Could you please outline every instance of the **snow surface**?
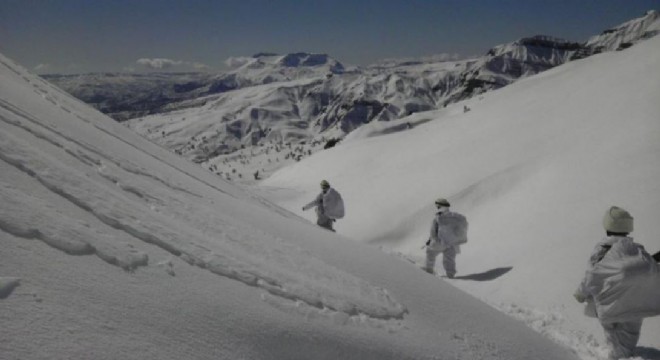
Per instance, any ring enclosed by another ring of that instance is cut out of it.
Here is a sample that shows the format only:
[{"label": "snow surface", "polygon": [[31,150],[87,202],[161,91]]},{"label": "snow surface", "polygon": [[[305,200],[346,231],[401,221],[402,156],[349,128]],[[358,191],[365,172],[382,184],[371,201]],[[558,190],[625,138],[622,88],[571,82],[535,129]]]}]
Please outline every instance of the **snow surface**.
[{"label": "snow surface", "polygon": [[[656,226],[660,213],[660,39],[656,37],[619,52],[606,53],[566,64],[501,89],[437,111],[421,113],[390,123],[370,123],[348,135],[340,145],[285,168],[260,183],[266,197],[313,222],[315,214],[302,212],[299,207],[317,195],[319,180],[326,179],[344,196],[346,217],[334,225],[339,233],[420,264],[424,259],[423,249],[434,212],[434,199],[447,196],[454,210],[466,215],[470,224],[469,240],[458,257],[458,278],[448,282],[522,321],[559,344],[571,348],[583,359],[599,359],[605,355],[603,331],[597,321],[586,317],[572,295],[584,273],[593,246],[605,235],[600,222],[605,209],[614,204],[627,208],[635,218],[634,238],[652,253],[660,250],[660,234]],[[660,359],[660,317],[645,319],[638,351],[646,359]]]},{"label": "snow surface", "polygon": [[37,77],[0,54],[0,256],[0,359],[550,359],[574,359],[575,355],[481,301],[428,274],[402,258],[324,230],[246,190],[237,187],[194,164],[150,142]]}]

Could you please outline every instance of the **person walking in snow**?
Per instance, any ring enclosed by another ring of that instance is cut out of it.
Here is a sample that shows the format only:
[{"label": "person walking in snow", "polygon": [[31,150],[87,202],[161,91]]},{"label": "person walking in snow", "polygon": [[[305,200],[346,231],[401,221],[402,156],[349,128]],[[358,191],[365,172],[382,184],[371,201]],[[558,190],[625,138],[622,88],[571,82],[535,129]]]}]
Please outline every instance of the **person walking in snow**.
[{"label": "person walking in snow", "polygon": [[598,318],[604,330],[606,341],[610,350],[610,359],[628,358],[632,356],[640,336],[643,318],[650,316],[660,315],[660,278],[658,264],[644,249],[642,245],[636,244],[629,235],[633,230],[633,218],[628,211],[612,205],[606,212],[603,219],[603,225],[607,236],[596,245],[589,260],[588,269],[574,296],[579,303],[587,303],[585,310],[586,315]]},{"label": "person walking in snow", "polygon": [[461,214],[450,211],[450,203],[445,198],[440,198],[435,201],[437,211],[432,223],[430,231],[430,236],[426,244],[426,264],[422,269],[429,273],[434,274],[436,257],[441,253],[443,254],[443,267],[448,278],[454,278],[456,271],[456,256],[460,251],[460,245],[467,242],[467,232],[468,224],[466,218]]},{"label": "person walking in snow", "polygon": [[336,231],[333,228],[333,224],[336,220],[344,217],[344,205],[342,197],[335,189],[331,187],[327,180],[323,180],[321,183],[321,193],[312,201],[302,208],[303,212],[316,206],[317,221],[317,225],[332,231]]}]

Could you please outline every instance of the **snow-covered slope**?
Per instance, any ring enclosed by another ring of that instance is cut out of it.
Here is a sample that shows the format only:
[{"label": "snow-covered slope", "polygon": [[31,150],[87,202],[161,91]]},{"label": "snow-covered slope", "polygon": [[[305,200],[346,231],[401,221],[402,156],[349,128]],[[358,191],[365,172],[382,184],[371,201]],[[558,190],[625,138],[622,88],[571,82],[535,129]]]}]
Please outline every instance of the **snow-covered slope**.
[{"label": "snow-covered slope", "polygon": [[[660,251],[660,233],[656,225],[660,215],[660,37],[656,37],[620,52],[611,52],[568,63],[493,92],[438,111],[421,113],[390,123],[372,123],[350,134],[340,145],[281,170],[260,184],[273,201],[312,220],[315,215],[302,212],[299,207],[315,196],[320,179],[327,179],[342,195],[346,203],[347,217],[336,224],[338,232],[362,242],[379,246],[421,263],[424,255],[420,249],[427,237],[434,210],[434,198],[448,197],[455,210],[466,215],[470,223],[469,240],[458,257],[459,277],[450,283],[525,321],[541,332],[578,352],[583,359],[600,359],[604,339],[598,321],[582,316],[582,307],[572,295],[582,277],[592,248],[605,235],[600,221],[606,208],[616,204],[629,210],[635,218],[634,238],[652,252]],[[660,359],[660,317],[645,320],[640,344],[645,359]],[[464,104],[473,109],[464,114]]]},{"label": "snow-covered slope", "polygon": [[631,20],[613,28],[605,30],[602,34],[591,37],[584,45],[597,51],[607,51],[620,50],[628,47],[642,40],[650,38],[660,33],[660,13],[655,10],[650,10],[642,17]]},{"label": "snow-covered slope", "polygon": [[399,258],[323,230],[261,198],[221,180],[196,165],[161,148],[26,71],[5,57],[0,56],[0,324],[0,357],[4,359],[458,359],[572,359],[574,355],[499,312]]}]

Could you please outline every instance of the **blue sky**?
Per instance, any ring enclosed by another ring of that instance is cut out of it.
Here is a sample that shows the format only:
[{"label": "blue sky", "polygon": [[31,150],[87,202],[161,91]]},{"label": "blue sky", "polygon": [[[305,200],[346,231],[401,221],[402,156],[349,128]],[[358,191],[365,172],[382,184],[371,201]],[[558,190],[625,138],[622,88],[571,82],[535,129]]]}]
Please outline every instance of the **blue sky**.
[{"label": "blue sky", "polygon": [[[146,71],[155,67],[170,71],[187,71],[193,69],[223,70],[225,61],[230,57],[249,56],[259,52],[285,53],[302,51],[326,53],[345,64],[364,65],[388,58],[419,57],[445,53],[466,56],[484,53],[493,46],[536,34],[552,35],[574,41],[584,41],[590,36],[643,14],[650,9],[660,10],[660,0],[390,0],[80,0],[0,0],[0,52],[38,73],[71,73],[113,71]],[[169,59],[156,62],[151,59]]]}]

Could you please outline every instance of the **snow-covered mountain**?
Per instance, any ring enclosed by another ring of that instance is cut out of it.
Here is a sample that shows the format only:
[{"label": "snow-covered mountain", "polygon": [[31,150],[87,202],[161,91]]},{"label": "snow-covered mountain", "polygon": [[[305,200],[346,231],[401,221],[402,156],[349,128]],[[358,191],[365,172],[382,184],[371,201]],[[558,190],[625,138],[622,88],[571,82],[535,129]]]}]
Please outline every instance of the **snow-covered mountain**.
[{"label": "snow-covered mountain", "polygon": [[198,73],[148,73],[144,74],[124,73],[115,73],[63,75],[43,75],[42,77],[106,114],[120,121],[151,114],[165,112],[171,108],[171,104],[212,94],[221,93],[241,88],[270,83],[303,78],[315,77],[344,72],[344,65],[324,54],[297,53],[285,55],[261,53],[253,56],[232,60],[233,70],[220,74]]},{"label": "snow-covered mountain", "polygon": [[404,260],[324,230],[258,196],[230,184],[190,162],[150,142],[0,55],[0,323],[0,356],[3,360],[64,359],[483,359],[499,360],[526,359],[575,360],[574,353],[553,343],[518,322]]},{"label": "snow-covered mountain", "polygon": [[[406,62],[393,66],[375,66],[338,73],[329,72],[309,77],[289,77],[271,82],[261,81],[261,85],[246,87],[236,86],[235,90],[171,104],[165,107],[174,111],[131,120],[129,126],[150,139],[197,162],[206,162],[210,167],[220,165],[225,173],[229,169],[223,165],[227,157],[218,157],[245,147],[260,145],[273,149],[291,141],[305,147],[303,154],[316,149],[305,145],[311,142],[324,142],[332,138],[342,138],[352,131],[370,122],[398,119],[413,113],[442,108],[448,105],[507,85],[521,78],[533,75],[569,61],[606,50],[600,45],[604,40],[582,44],[544,36],[534,36],[491,48],[484,56],[456,61],[435,61]],[[617,34],[631,42],[649,37],[659,22],[650,12],[643,18],[634,20],[621,26]],[[236,74],[256,66],[262,80],[267,76],[260,72],[266,68],[271,75],[283,62],[281,57],[274,57],[269,61],[251,60],[238,69]]]},{"label": "snow-covered mountain", "polygon": [[280,81],[255,86],[241,87],[231,91],[172,104],[167,107],[182,109],[127,121],[130,127],[154,141],[197,162],[205,162],[221,154],[231,153],[244,146],[306,142],[322,138],[340,138],[363,125],[375,121],[389,121],[418,112],[441,108],[446,105],[508,84],[520,78],[534,74],[565,62],[580,45],[543,37],[535,37],[521,40],[494,48],[481,58],[447,62],[403,64],[395,67],[374,67],[357,71]]},{"label": "snow-covered mountain", "polygon": [[594,36],[587,41],[585,45],[597,52],[606,51],[621,50],[631,46],[639,41],[653,37],[660,33],[660,13],[655,10],[649,10],[643,17],[631,20],[616,27],[605,30],[602,34]]},{"label": "snow-covered mountain", "polygon": [[130,127],[152,140],[196,162],[202,162],[225,173],[231,170],[226,166],[227,156],[236,158],[236,150],[257,145],[270,146],[270,151],[293,142],[305,149],[294,156],[299,157],[319,148],[308,146],[310,142],[325,144],[328,139],[340,138],[369,122],[398,119],[416,112],[438,109],[448,105],[507,85],[519,79],[544,71],[573,59],[583,58],[599,52],[619,49],[656,34],[660,24],[657,11],[650,11],[644,17],[632,20],[591,39],[583,44],[545,36],[535,36],[496,46],[478,58],[449,61],[440,60],[410,61],[347,70],[341,63],[324,54],[297,53],[282,55],[263,53],[248,57],[231,59],[232,70],[222,74],[164,74],[130,75],[126,74],[51,76],[45,78],[86,102],[120,120],[139,118],[129,122]]},{"label": "snow-covered mountain", "polygon": [[283,55],[268,53],[263,53],[257,54],[249,58],[244,58],[232,59],[234,69],[228,73],[243,78],[243,83],[254,84],[264,84],[272,82],[293,80],[303,78],[323,76],[330,74],[339,74],[344,72],[345,68],[343,64],[325,54],[313,54],[300,52]]}]

